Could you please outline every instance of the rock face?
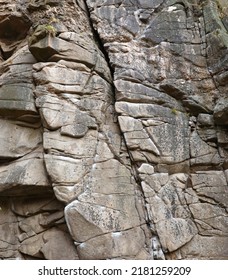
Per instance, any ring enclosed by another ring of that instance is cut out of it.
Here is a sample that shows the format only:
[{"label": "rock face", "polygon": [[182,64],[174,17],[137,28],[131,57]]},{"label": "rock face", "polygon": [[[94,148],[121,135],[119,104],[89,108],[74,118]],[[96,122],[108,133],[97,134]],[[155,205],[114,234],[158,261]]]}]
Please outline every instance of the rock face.
[{"label": "rock face", "polygon": [[145,0],[27,1],[0,1],[0,237],[0,258],[7,259],[228,259],[228,86],[228,1]]}]

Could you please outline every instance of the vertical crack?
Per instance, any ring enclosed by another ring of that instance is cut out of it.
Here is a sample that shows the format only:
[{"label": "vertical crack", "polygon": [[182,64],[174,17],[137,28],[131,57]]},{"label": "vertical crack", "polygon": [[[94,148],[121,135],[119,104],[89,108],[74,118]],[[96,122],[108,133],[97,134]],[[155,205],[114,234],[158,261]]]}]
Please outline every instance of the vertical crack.
[{"label": "vertical crack", "polygon": [[[117,125],[120,132],[120,135],[129,158],[131,170],[131,173],[136,183],[137,187],[135,195],[135,205],[140,218],[140,214],[137,208],[137,204],[136,200],[138,197],[137,191],[139,191],[141,195],[142,200],[144,203],[144,213],[145,223],[147,226],[153,237],[156,237],[159,241],[159,238],[157,234],[151,225],[152,223],[149,219],[149,215],[148,210],[146,206],[146,199],[141,183],[143,182],[140,178],[138,173],[137,168],[130,150],[127,144],[127,142],[123,132],[122,131],[119,122],[117,117],[116,125]],[[94,39],[98,46],[100,50],[103,54],[106,61],[112,77],[112,82],[114,79],[114,69],[112,68],[109,56],[106,50],[98,32],[94,27],[91,18],[91,14],[89,10],[89,8],[85,0],[84,0],[86,11],[91,28],[91,29],[93,33]],[[115,105],[116,100],[115,93],[115,87],[113,81],[112,84],[113,100]],[[151,247],[152,248],[148,248],[148,251],[151,255],[151,251],[153,254],[153,248]],[[114,114],[118,117],[118,113],[114,110]]]},{"label": "vertical crack", "polygon": [[[105,48],[98,32],[94,27],[91,18],[91,14],[89,10],[89,8],[86,1],[84,0],[85,8],[86,8],[86,12],[88,16],[89,23],[96,43],[102,53],[103,54],[108,66],[112,77],[112,81],[114,78],[114,70],[112,69],[108,53],[107,52],[105,49]],[[75,0],[77,4],[77,2],[79,1]]]}]

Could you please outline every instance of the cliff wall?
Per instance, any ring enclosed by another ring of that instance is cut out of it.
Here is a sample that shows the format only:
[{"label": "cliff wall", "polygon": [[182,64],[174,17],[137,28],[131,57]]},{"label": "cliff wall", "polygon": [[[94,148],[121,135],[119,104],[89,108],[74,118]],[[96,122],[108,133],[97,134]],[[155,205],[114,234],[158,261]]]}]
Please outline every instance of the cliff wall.
[{"label": "cliff wall", "polygon": [[61,1],[51,0],[30,0],[8,1],[0,0],[0,258],[5,259],[228,259],[228,33],[228,4],[226,0],[150,0],[74,0]]}]

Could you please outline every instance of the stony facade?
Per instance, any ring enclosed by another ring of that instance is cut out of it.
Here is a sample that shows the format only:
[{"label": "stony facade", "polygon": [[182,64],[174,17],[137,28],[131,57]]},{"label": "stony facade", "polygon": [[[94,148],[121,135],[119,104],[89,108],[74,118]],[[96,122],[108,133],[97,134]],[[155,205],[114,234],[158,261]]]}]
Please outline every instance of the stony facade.
[{"label": "stony facade", "polygon": [[0,0],[0,259],[228,259],[228,17],[228,4],[226,0],[68,0],[64,1],[48,0],[26,0],[10,1]]}]

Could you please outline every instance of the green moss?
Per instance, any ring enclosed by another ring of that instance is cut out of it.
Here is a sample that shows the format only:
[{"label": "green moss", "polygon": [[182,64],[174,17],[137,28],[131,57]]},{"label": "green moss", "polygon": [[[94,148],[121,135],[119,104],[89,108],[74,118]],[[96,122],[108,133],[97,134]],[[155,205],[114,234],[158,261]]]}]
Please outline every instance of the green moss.
[{"label": "green moss", "polygon": [[46,24],[48,25],[44,25],[42,26],[43,30],[47,33],[45,34],[49,34],[54,37],[55,35],[56,37],[56,29],[50,24]]},{"label": "green moss", "polygon": [[177,115],[178,113],[177,109],[176,108],[172,108],[171,112],[172,114]]},{"label": "green moss", "polygon": [[29,41],[29,45],[33,44],[44,38],[49,35],[55,38],[57,31],[53,25],[49,24],[44,24],[46,25],[38,25],[34,32],[33,33],[29,38],[28,43]]}]

